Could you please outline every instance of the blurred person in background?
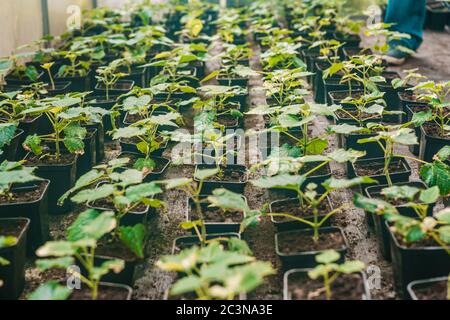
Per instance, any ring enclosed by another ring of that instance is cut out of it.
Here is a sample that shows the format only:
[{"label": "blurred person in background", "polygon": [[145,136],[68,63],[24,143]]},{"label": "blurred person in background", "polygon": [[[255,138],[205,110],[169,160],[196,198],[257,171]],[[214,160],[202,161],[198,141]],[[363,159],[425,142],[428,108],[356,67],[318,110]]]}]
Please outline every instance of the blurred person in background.
[{"label": "blurred person in background", "polygon": [[389,0],[385,20],[386,23],[393,24],[391,30],[411,35],[409,38],[389,42],[390,48],[386,55],[383,57],[389,64],[399,65],[403,64],[407,58],[411,56],[412,52],[417,51],[423,40],[423,32],[426,16],[426,0]]}]

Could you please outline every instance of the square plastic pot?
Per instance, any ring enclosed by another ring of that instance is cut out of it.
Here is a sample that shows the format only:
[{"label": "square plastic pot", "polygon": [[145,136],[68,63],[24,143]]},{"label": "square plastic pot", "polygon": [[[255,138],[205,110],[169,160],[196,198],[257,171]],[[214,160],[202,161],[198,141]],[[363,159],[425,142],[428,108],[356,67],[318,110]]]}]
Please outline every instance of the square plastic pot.
[{"label": "square plastic pot", "polygon": [[15,300],[19,298],[23,290],[25,283],[25,272],[27,237],[30,221],[24,218],[5,219],[1,218],[0,221],[0,231],[7,225],[14,224],[21,226],[23,226],[20,232],[17,236],[17,243],[10,247],[0,249],[0,257],[9,261],[9,264],[5,266],[0,266],[0,278],[3,282],[3,286],[0,287],[0,300]]}]

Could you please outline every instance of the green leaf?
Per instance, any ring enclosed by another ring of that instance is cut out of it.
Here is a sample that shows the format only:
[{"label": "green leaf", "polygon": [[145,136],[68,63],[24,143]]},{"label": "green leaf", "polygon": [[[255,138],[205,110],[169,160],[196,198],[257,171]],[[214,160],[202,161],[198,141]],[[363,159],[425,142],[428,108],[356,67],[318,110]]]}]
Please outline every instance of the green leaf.
[{"label": "green leaf", "polygon": [[143,136],[147,133],[145,128],[141,128],[129,126],[129,127],[120,128],[114,132],[113,137],[114,141],[115,140],[126,138],[131,138],[136,137]]},{"label": "green leaf", "polygon": [[63,300],[67,300],[71,294],[72,290],[66,286],[61,285],[56,281],[50,281],[38,287],[35,291],[28,295],[28,300],[54,301]]},{"label": "green leaf", "polygon": [[36,155],[41,155],[43,151],[43,149],[41,145],[41,141],[40,137],[35,134],[34,135],[28,136],[27,137],[24,142],[23,144],[23,148],[27,151],[29,151]]},{"label": "green leaf", "polygon": [[366,267],[364,263],[360,261],[348,261],[343,264],[340,265],[338,269],[341,272],[345,274],[350,274],[360,272],[362,272],[365,268]]},{"label": "green leaf", "polygon": [[407,232],[406,236],[406,240],[409,242],[416,242],[421,240],[425,238],[426,234],[424,233],[419,225],[415,225],[417,226],[412,226]]},{"label": "green leaf", "polygon": [[133,203],[139,202],[142,198],[152,197],[160,193],[162,193],[162,189],[154,182],[150,182],[152,183],[145,183],[127,188],[125,196]]},{"label": "green leaf", "polygon": [[0,150],[6,145],[10,143],[13,138],[15,137],[17,126],[17,124],[13,123],[0,123]]},{"label": "green leaf", "polygon": [[197,276],[192,275],[183,278],[179,280],[173,285],[171,289],[170,294],[172,296],[182,295],[183,294],[192,292],[202,287],[202,283],[201,279]]},{"label": "green leaf", "polygon": [[13,246],[17,244],[17,238],[13,236],[0,236],[0,249],[3,248],[5,248]]},{"label": "green leaf", "polygon": [[322,264],[327,264],[338,261],[340,258],[340,254],[334,250],[327,250],[323,252],[315,257],[316,262]]},{"label": "green leaf", "polygon": [[63,141],[64,144],[68,151],[71,153],[83,154],[84,152],[84,148],[85,146],[83,140],[79,138],[75,137],[65,137]]},{"label": "green leaf", "polygon": [[416,195],[420,190],[420,189],[406,185],[402,186],[394,186],[386,188],[381,191],[381,194],[385,196],[390,199],[406,199],[410,201],[413,201]]},{"label": "green leaf", "polygon": [[144,248],[146,236],[146,232],[144,224],[138,224],[131,227],[129,226],[123,226],[119,228],[119,235],[122,242],[139,258],[144,259]]},{"label": "green leaf", "polygon": [[203,170],[198,169],[196,170],[194,175],[195,179],[196,179],[200,181],[204,181],[208,179],[209,178],[213,177],[219,173],[219,168],[214,168],[212,169],[201,169]]},{"label": "green leaf", "polygon": [[167,190],[176,189],[182,187],[183,187],[192,183],[192,179],[186,178],[180,178],[176,179],[166,180],[160,182],[161,184],[165,184]]},{"label": "green leaf", "polygon": [[373,184],[377,183],[377,181],[368,177],[358,177],[353,179],[347,180],[349,179],[339,179],[332,177],[324,182],[322,185],[328,190],[333,190],[350,188],[358,185],[365,184]]},{"label": "green leaf", "polygon": [[64,241],[52,241],[46,243],[36,251],[36,255],[39,257],[50,257],[48,256],[61,257],[70,256],[74,254],[76,252],[76,248],[73,246],[72,242]]},{"label": "green leaf", "polygon": [[250,181],[254,186],[265,189],[288,189],[297,191],[303,184],[307,178],[304,176],[283,174],[271,177],[263,177],[258,180]]},{"label": "green leaf", "polygon": [[450,195],[450,167],[446,164],[441,162],[435,161],[434,163],[426,164],[420,168],[420,174],[421,178],[429,187],[438,186],[440,190],[441,195],[445,197],[446,196]]},{"label": "green leaf", "polygon": [[424,123],[430,121],[433,115],[432,112],[432,110],[426,110],[428,111],[423,111],[416,113],[414,113],[411,122],[417,127],[422,126]]},{"label": "green leaf", "polygon": [[112,271],[117,274],[121,272],[124,268],[125,264],[124,260],[118,259],[112,259],[114,260],[109,260],[104,262],[99,266],[92,268],[92,278],[97,281],[101,280],[102,277],[106,275],[111,271]]},{"label": "green leaf", "polygon": [[86,189],[81,191],[71,198],[72,201],[79,204],[89,202],[93,202],[97,200],[107,198],[113,194],[115,190],[114,186],[109,184],[104,184],[94,189]]},{"label": "green leaf", "polygon": [[230,191],[225,189],[217,189],[213,191],[213,195],[208,197],[208,200],[211,204],[211,206],[220,208],[224,210],[238,210],[242,212],[245,212],[250,210],[244,198],[239,194]]},{"label": "green leaf", "polygon": [[306,151],[308,154],[315,155],[319,155],[323,153],[327,148],[329,143],[328,139],[313,139],[306,147]]},{"label": "green leaf", "polygon": [[353,162],[351,163],[353,163],[360,158],[366,155],[366,151],[361,151],[350,149],[346,150],[342,149],[337,149],[332,152],[326,155],[330,158],[339,163]]},{"label": "green leaf", "polygon": [[361,127],[354,125],[345,124],[342,124],[338,125],[332,125],[328,127],[328,131],[332,133],[343,134],[362,133],[369,131],[367,128]]},{"label": "green leaf", "polygon": [[426,204],[430,204],[434,203],[439,199],[440,195],[440,190],[438,186],[435,186],[426,190],[421,191],[419,200],[423,203]]},{"label": "green leaf", "polygon": [[142,171],[146,169],[149,170],[153,171],[156,167],[157,166],[155,161],[153,159],[147,158],[149,159],[141,158],[134,163],[133,168],[137,170]]},{"label": "green leaf", "polygon": [[436,155],[436,156],[439,160],[443,162],[448,160],[450,157],[450,146],[444,146]]},{"label": "green leaf", "polygon": [[69,190],[58,200],[58,205],[62,205],[69,196],[75,192],[79,190],[89,186],[96,182],[98,182],[101,177],[103,177],[103,173],[100,171],[94,169],[85,174],[79,178],[76,182],[74,187]]},{"label": "green leaf", "polygon": [[367,211],[368,212],[380,215],[388,214],[393,215],[398,215],[398,212],[396,208],[387,202],[379,199],[374,199],[368,198],[356,193],[354,197],[354,203],[356,207]]},{"label": "green leaf", "polygon": [[444,221],[442,222],[449,223],[450,225],[450,208],[446,208],[442,210],[435,214],[435,217],[440,221]]},{"label": "green leaf", "polygon": [[440,228],[439,227],[438,233],[439,231],[439,236],[441,240],[448,244],[450,244],[450,226],[444,226]]},{"label": "green leaf", "polygon": [[220,70],[217,70],[210,73],[210,74],[203,79],[202,78],[201,83],[203,83],[216,78],[216,77],[220,75]]},{"label": "green leaf", "polygon": [[69,267],[74,264],[74,258],[70,256],[67,256],[58,258],[50,259],[40,259],[36,260],[36,264],[37,268],[41,271],[45,271],[51,269],[61,269],[65,270]]}]

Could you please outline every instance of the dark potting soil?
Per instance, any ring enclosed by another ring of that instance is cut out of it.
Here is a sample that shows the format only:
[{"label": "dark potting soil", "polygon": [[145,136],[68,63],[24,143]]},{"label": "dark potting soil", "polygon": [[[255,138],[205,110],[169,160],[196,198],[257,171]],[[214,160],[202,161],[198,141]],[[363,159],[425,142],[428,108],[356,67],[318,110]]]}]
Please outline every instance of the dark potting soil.
[{"label": "dark potting soil", "polygon": [[[115,206],[114,205],[110,200],[106,199],[100,199],[91,204],[92,207],[104,209],[109,210],[115,210]],[[132,212],[135,213],[142,213],[147,211],[148,207],[144,204],[141,204],[134,208]],[[128,213],[131,214],[133,213]]]},{"label": "dark potting soil", "polygon": [[419,102],[419,98],[418,97],[414,92],[410,91],[403,91],[405,92],[400,92],[399,94],[402,100],[412,102]]},{"label": "dark potting soil", "polygon": [[[238,211],[228,211],[224,212],[221,208],[216,208],[202,207],[202,213],[206,222],[219,223],[241,223],[243,220],[243,214]],[[192,221],[198,220],[201,218],[197,214],[195,207],[195,204],[191,204],[191,217],[190,217]]]},{"label": "dark potting soil", "polygon": [[[312,280],[305,274],[298,273],[290,276],[289,281],[289,290],[292,300],[326,300],[326,295],[322,279]],[[331,285],[332,293],[331,300],[361,300],[364,293],[365,293],[363,280],[361,276],[356,274],[352,274],[348,275],[342,275]]]},{"label": "dark potting soil", "polygon": [[[384,162],[378,162],[370,161],[372,162],[355,163],[355,169],[358,176],[369,176],[384,175]],[[395,160],[390,162],[389,169],[388,169],[390,174],[399,173],[404,172],[405,170],[402,160]]]},{"label": "dark potting soil", "polygon": [[39,200],[46,187],[48,183],[46,181],[36,184],[36,187],[32,189],[20,190],[12,193],[10,198],[4,195],[0,195],[0,203],[3,204],[9,204],[22,203],[33,202]]},{"label": "dark potting soil", "polygon": [[222,169],[223,173],[219,176],[217,175],[212,177],[208,179],[208,182],[245,182],[246,178],[246,173],[242,171],[239,171],[231,169]]},{"label": "dark potting soil", "polygon": [[[126,90],[131,88],[130,83],[120,83],[120,82],[115,84],[109,89],[112,90]],[[106,90],[106,86],[104,84],[100,84],[99,89]]]},{"label": "dark potting soil", "polygon": [[21,234],[22,230],[23,230],[27,223],[26,220],[11,220],[9,221],[0,221],[0,235],[3,236],[12,236],[18,238]]},{"label": "dark potting soil", "polygon": [[434,124],[424,124],[423,127],[424,130],[428,136],[436,137],[442,139],[450,140],[450,138],[445,135],[449,133],[448,132],[446,129],[443,136],[442,133],[439,126],[438,126]]},{"label": "dark potting soil", "polygon": [[414,291],[416,295],[419,300],[447,300],[447,281],[444,280],[444,281],[429,283],[422,284],[414,286]]},{"label": "dark potting soil", "polygon": [[344,240],[339,230],[334,232],[324,233],[320,233],[318,241],[316,243],[312,238],[312,234],[308,234],[304,232],[296,232],[282,233],[278,235],[279,247],[281,252],[285,254],[295,254],[303,252],[318,251],[331,249],[340,250],[344,244]]},{"label": "dark potting soil", "polygon": [[[320,165],[322,163],[310,162],[309,163],[305,163],[305,164],[300,171],[300,174],[304,174],[307,173]],[[323,176],[327,175],[331,173],[330,167],[327,165],[316,170],[311,176]]]},{"label": "dark potting soil", "polygon": [[133,252],[127,247],[118,239],[105,239],[107,238],[99,240],[98,247],[97,246],[96,253],[97,256],[103,256],[121,259],[125,261],[134,261],[137,259]]},{"label": "dark potting soil", "polygon": [[[348,92],[332,92],[331,95],[334,100],[343,100],[351,95],[348,94],[350,93]],[[363,92],[353,92],[351,96],[353,97],[351,98],[357,99],[361,98],[363,96]]]},{"label": "dark potting soil", "polygon": [[383,195],[379,192],[373,192],[375,193],[370,193],[371,197],[374,198],[380,199],[384,201],[386,201],[395,206],[400,206],[405,205],[411,202],[416,203],[420,203],[420,193],[416,194],[415,198],[411,201],[410,201],[406,199],[392,199],[387,197]]},{"label": "dark potting soil", "polygon": [[[341,110],[336,111],[336,115],[341,119],[354,119],[348,114],[350,114],[355,118],[361,120],[362,120],[374,117],[374,115],[372,114],[367,113],[363,112],[361,113],[356,109],[349,109],[351,110],[346,110],[345,112]],[[381,116],[372,119],[381,119]]]},{"label": "dark potting soil", "polygon": [[[111,300],[115,301],[122,300],[127,300],[129,292],[122,288],[112,287],[100,286],[98,292],[97,300]],[[68,300],[80,300],[87,301],[92,300],[92,291],[88,288],[81,288],[81,290],[73,290]]]},{"label": "dark potting soil", "polygon": [[[311,208],[305,210],[299,206],[299,200],[293,199],[289,201],[279,202],[272,204],[272,213],[286,213],[298,217],[310,217],[314,215]],[[319,209],[319,215],[325,215],[329,213],[332,209],[327,201],[323,201],[320,205],[318,209]],[[281,222],[292,221],[292,219],[284,217],[275,217],[276,222]]]},{"label": "dark potting soil", "polygon": [[220,124],[226,127],[229,127],[236,126],[238,121],[237,122],[237,118],[227,114],[223,115],[218,116],[217,121]]},{"label": "dark potting soil", "polygon": [[66,165],[71,164],[74,160],[76,156],[75,154],[61,154],[59,159],[58,161],[54,155],[41,158],[38,156],[33,155],[26,159],[26,164],[29,165],[37,165],[35,166],[42,165]]}]

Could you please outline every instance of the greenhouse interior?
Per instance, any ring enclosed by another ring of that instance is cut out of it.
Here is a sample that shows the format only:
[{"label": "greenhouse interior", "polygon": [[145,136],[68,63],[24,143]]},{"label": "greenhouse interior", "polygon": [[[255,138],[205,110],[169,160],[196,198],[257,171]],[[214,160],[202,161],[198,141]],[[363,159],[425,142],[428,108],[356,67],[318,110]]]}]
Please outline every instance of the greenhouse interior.
[{"label": "greenhouse interior", "polygon": [[139,300],[184,303],[180,314],[220,313],[221,309],[189,309],[193,301],[232,301],[235,309],[224,308],[223,314],[273,315],[272,303],[288,301],[365,300],[450,300],[450,1],[422,0],[209,0],[0,0],[0,300]]}]

